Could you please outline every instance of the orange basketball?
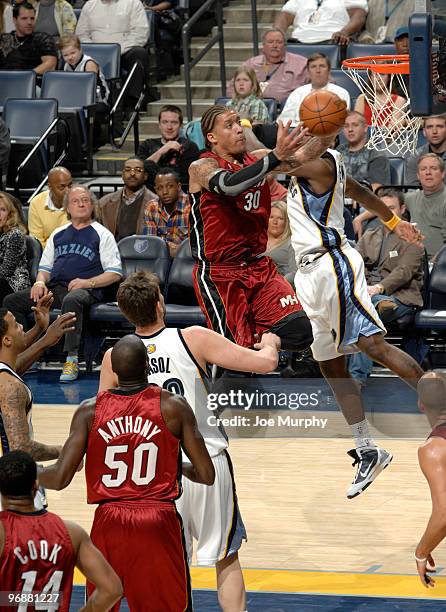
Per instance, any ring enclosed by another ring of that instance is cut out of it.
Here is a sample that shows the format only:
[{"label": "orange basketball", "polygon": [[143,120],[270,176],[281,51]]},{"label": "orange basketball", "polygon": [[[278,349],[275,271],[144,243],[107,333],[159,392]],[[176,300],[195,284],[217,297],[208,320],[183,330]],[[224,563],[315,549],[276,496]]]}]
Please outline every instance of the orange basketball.
[{"label": "orange basketball", "polygon": [[315,136],[328,136],[336,134],[344,124],[347,114],[347,107],[346,102],[330,91],[324,90],[316,90],[305,97],[302,102],[299,111],[300,119],[303,123],[305,127],[309,129],[310,133]]}]

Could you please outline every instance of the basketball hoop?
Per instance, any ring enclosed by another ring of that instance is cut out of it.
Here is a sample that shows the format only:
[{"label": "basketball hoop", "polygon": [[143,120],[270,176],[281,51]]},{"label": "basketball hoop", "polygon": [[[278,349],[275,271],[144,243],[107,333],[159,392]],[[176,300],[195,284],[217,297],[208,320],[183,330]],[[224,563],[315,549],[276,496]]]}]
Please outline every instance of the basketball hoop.
[{"label": "basketball hoop", "polygon": [[[414,153],[416,148],[419,130],[422,125],[423,119],[419,117],[414,117],[411,113],[409,92],[404,77],[410,71],[408,55],[381,55],[352,58],[342,62],[342,70],[352,79],[363,94],[371,110],[371,134],[366,146],[370,149],[389,152],[392,156],[404,156],[409,153]],[[392,93],[396,84],[406,100],[403,105]]]}]

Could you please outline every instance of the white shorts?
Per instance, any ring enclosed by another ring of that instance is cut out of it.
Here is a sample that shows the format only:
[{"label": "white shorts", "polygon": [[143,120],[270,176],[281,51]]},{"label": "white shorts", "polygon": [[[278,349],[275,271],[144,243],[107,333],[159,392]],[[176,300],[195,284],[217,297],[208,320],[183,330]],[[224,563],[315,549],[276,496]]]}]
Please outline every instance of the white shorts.
[{"label": "white shorts", "polygon": [[182,517],[189,563],[192,559],[193,539],[197,540],[197,564],[203,566],[213,566],[219,561],[237,552],[241,545],[243,539],[247,539],[245,529],[238,506],[231,460],[226,450],[211,458],[215,469],[215,480],[213,486],[208,486],[190,481],[187,477],[182,478],[183,494],[176,502],[177,509]]},{"label": "white shorts", "polygon": [[339,248],[332,249],[310,263],[300,263],[295,279],[296,294],[311,322],[314,340],[311,347],[314,359],[318,361],[324,361],[336,358],[342,354],[358,352],[356,344],[360,335],[367,336],[387,332],[375,309],[368,294],[362,256],[348,244]]}]

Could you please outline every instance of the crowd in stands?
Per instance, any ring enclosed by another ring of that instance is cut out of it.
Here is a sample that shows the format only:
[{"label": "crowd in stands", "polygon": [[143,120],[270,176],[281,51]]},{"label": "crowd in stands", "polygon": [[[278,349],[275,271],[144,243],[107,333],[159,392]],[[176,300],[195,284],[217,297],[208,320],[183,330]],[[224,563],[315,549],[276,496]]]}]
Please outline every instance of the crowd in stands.
[{"label": "crowd in stands", "polygon": [[[393,212],[411,217],[425,236],[425,250],[431,263],[446,242],[446,191],[445,187],[446,117],[440,116],[425,118],[416,153],[405,157],[395,178],[393,155],[366,147],[371,130],[374,126],[369,101],[336,82],[338,74],[327,45],[336,45],[343,51],[351,42],[394,42],[396,53],[408,53],[408,21],[413,2],[387,1],[388,18],[385,24],[377,15],[384,0],[288,0],[262,38],[262,52],[235,69],[227,89],[226,105],[248,121],[246,132],[254,146],[274,146],[278,120],[298,123],[300,103],[309,92],[326,88],[346,101],[349,111],[336,147],[342,153],[348,173],[378,193]],[[117,282],[122,274],[117,243],[131,234],[157,236],[166,241],[172,259],[187,235],[190,207],[187,194],[189,165],[198,158],[203,144],[185,136],[182,108],[165,103],[158,115],[159,137],[142,141],[134,156],[125,161],[122,172],[123,187],[102,197],[97,206],[91,193],[83,188],[72,189],[71,171],[61,167],[50,170],[47,189],[31,200],[26,231],[13,198],[0,191],[0,299],[25,325],[31,307],[29,274],[25,264],[25,231],[36,238],[44,249],[34,293],[51,288],[55,294],[55,306],[78,313],[77,333],[68,336],[65,348],[67,359],[60,380],[75,381],[83,310],[104,297],[104,288]],[[16,1],[14,6],[0,0],[0,69],[34,69],[39,79],[47,70],[62,69],[67,72],[93,72],[97,75],[96,144],[104,142],[100,131],[113,100],[99,63],[82,51],[81,42],[116,42],[121,47],[121,68],[127,73],[136,60],[142,67],[124,102],[132,110],[145,86],[153,86],[148,46],[149,23],[146,10],[157,14],[177,8],[177,2],[143,2],[139,0],[114,0],[112,11],[108,0],[89,0],[83,4],[77,20],[71,4],[65,0]],[[355,239],[365,261],[370,295],[385,320],[389,322],[422,305],[423,255],[399,242],[371,215],[350,202],[346,214],[349,239]],[[295,272],[286,207],[286,185],[269,178],[273,204],[268,232],[267,254],[274,259],[281,274],[292,280]],[[390,105],[384,91],[391,86],[389,76],[371,77],[375,92],[374,105],[383,104],[376,123],[391,127],[396,121],[408,90],[408,75],[403,89],[395,82]],[[351,372],[363,382],[372,367],[361,355],[351,362]],[[0,119],[0,168],[2,176],[9,149],[7,131]],[[78,238],[80,254],[63,254],[63,242],[83,232],[91,242]],[[168,49],[172,39],[172,29],[157,37],[161,49]],[[307,54],[287,45],[319,45]],[[273,99],[278,110],[274,118],[264,100]],[[178,73],[179,57],[169,71]],[[18,264],[11,274],[12,260]],[[78,258],[71,266],[71,256]]]}]

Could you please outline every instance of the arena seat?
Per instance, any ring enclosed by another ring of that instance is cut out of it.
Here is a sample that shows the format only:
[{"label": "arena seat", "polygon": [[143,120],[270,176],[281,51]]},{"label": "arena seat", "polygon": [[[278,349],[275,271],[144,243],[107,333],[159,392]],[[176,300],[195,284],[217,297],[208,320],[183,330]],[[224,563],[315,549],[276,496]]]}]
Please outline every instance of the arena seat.
[{"label": "arena seat", "polygon": [[382,55],[389,55],[396,54],[396,50],[393,43],[373,44],[350,43],[347,48],[346,58],[348,59],[351,58]]},{"label": "arena seat", "polygon": [[25,235],[26,249],[26,254],[27,266],[30,276],[32,285],[35,281],[37,276],[38,268],[39,263],[42,255],[43,250],[41,244],[35,237],[30,235]]},{"label": "arena seat", "polygon": [[[277,114],[277,101],[272,98],[264,98],[262,99],[266,106],[269,114],[269,118],[271,122],[275,121]],[[226,103],[232,99],[229,97],[219,97],[215,99],[215,104],[222,105],[226,106]]]},{"label": "arena seat", "polygon": [[446,331],[446,246],[444,246],[438,254],[434,263],[430,276],[427,293],[427,301],[426,305],[421,311],[416,314],[415,323],[417,328],[434,330],[438,332]]},{"label": "arena seat", "polygon": [[157,236],[137,235],[133,235],[123,239],[117,244],[121,255],[124,275],[125,277],[139,270],[146,270],[152,272],[158,276],[160,283],[160,289],[163,293],[171,261],[167,244],[163,239]]},{"label": "arena seat", "polygon": [[[356,100],[362,92],[361,91],[356,84],[346,73],[339,69],[340,70],[332,70],[331,73],[332,78],[335,84],[347,90],[350,95],[351,101],[351,109],[353,111]],[[359,71],[362,76],[366,77],[366,71]]]},{"label": "arena seat", "polygon": [[195,262],[192,257],[189,239],[187,239],[182,242],[170,269],[166,291],[166,322],[170,326],[206,325],[206,320],[198,304],[194,289],[193,280],[193,270]]},{"label": "arena seat", "polygon": [[0,70],[0,114],[3,113],[3,108],[7,99],[12,98],[18,98],[31,99],[36,97],[36,73],[32,70]]},{"label": "arena seat", "polygon": [[[71,149],[69,154],[71,159],[75,159],[77,162],[82,161],[82,155],[85,151],[87,158],[87,167],[89,174],[92,174],[93,152],[93,125],[96,106],[96,95],[97,77],[95,73],[89,72],[80,72],[48,71],[42,77],[41,98],[56,98],[59,103],[59,114],[64,116],[69,121],[70,129],[77,132],[77,139],[83,150],[78,152]],[[72,143],[76,142],[75,134],[72,133]]]},{"label": "arena seat", "polygon": [[81,43],[82,51],[87,55],[91,56],[99,65],[106,80],[111,81],[119,80],[121,78],[120,65],[121,54],[120,45],[116,43]]},{"label": "arena seat", "polygon": [[401,157],[388,157],[390,169],[391,184],[395,186],[404,185],[404,179],[405,159]]},{"label": "arena seat", "polygon": [[315,53],[322,53],[326,55],[330,61],[331,68],[335,69],[340,67],[339,46],[335,44],[329,44],[325,45],[321,44],[287,44],[286,50],[291,53],[301,55],[306,58]]},{"label": "arena seat", "polygon": [[57,116],[58,112],[58,103],[56,99],[19,99],[9,98],[6,102],[4,107],[3,118],[9,130],[12,144],[35,144]]}]

